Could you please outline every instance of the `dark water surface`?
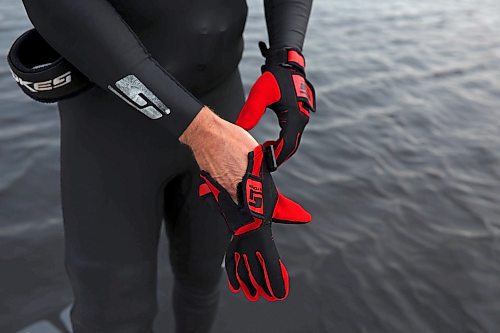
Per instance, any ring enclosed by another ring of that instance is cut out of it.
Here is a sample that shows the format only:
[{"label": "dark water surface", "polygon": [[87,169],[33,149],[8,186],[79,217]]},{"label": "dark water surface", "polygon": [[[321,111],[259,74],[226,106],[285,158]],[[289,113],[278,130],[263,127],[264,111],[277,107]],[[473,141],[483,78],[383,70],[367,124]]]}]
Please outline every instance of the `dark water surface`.
[{"label": "dark water surface", "polygon": [[[275,175],[281,190],[297,199],[313,212],[314,224],[303,227],[276,226],[274,235],[292,278],[292,292],[287,302],[250,304],[241,297],[232,295],[223,284],[222,299],[215,332],[500,332],[500,0],[421,0],[316,0],[305,49],[310,77],[317,87],[318,111],[313,117],[297,156]],[[55,106],[45,106],[29,101],[12,82],[3,58],[0,66],[0,332],[14,332],[38,320],[47,319],[60,326],[59,313],[72,301],[64,270],[59,187],[59,124]],[[246,51],[241,69],[247,89],[257,76],[261,60],[255,42],[266,37],[261,1],[252,0],[246,34]],[[20,1],[0,0],[0,54],[5,54],[12,40],[29,26]],[[158,325],[163,333],[171,330],[170,287],[172,280],[163,243]],[[275,135],[275,122],[272,117],[254,133],[261,139]]]}]

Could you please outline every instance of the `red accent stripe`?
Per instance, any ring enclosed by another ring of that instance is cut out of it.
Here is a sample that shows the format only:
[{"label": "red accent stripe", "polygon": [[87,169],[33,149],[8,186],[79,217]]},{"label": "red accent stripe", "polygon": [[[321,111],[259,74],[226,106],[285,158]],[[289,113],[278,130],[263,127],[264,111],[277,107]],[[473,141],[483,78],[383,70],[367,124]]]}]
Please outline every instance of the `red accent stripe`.
[{"label": "red accent stripe", "polygon": [[[266,273],[263,268],[264,277],[266,281],[266,285],[265,287],[267,290],[264,289],[264,286],[259,285],[254,279],[252,275],[251,278],[252,282],[258,291],[261,296],[268,301],[273,302],[277,299],[271,294],[271,289],[269,289],[269,279]],[[262,262],[264,262],[264,260],[262,257],[261,253],[257,250],[256,254],[261,265],[262,267]]]},{"label": "red accent stripe", "polygon": [[234,293],[238,293],[241,289],[241,287],[237,288],[237,289],[233,287],[229,279],[228,280],[228,287],[230,291]]},{"label": "red accent stripe", "polygon": [[219,201],[219,197],[220,191],[217,187],[210,182],[210,180],[202,175],[200,175],[207,185],[214,196],[217,202]]},{"label": "red accent stripe", "polygon": [[255,176],[259,177],[261,169],[263,156],[263,151],[262,146],[258,145],[254,150],[253,159],[253,163],[252,174]]},{"label": "red accent stripe", "polygon": [[265,261],[262,255],[259,251],[256,251],[256,255],[260,263],[264,273],[264,277],[266,282],[267,287],[271,294],[269,297],[269,300],[272,301],[276,299],[276,298],[273,293],[272,290],[269,278],[267,271],[266,264],[265,266]]},{"label": "red accent stripe", "polygon": [[286,299],[289,293],[289,275],[285,266],[282,262],[280,258],[279,260],[280,266],[281,267],[282,277],[284,282],[285,290],[285,294],[282,298],[278,298],[276,299],[281,300]]},{"label": "red accent stripe", "polygon": [[301,134],[300,132],[298,133],[297,134],[297,135],[294,148],[289,154],[286,159],[287,160],[297,151],[298,147]]},{"label": "red accent stripe", "polygon": [[248,270],[250,279],[254,287],[258,292],[258,294],[262,296],[265,300],[273,302],[277,299],[269,295],[269,294],[255,279],[252,273],[248,259],[246,255],[243,255],[247,269]]},{"label": "red accent stripe", "polygon": [[310,116],[310,112],[306,109],[304,107],[302,102],[299,102],[298,105],[299,105],[299,109],[305,116],[309,118]]},{"label": "red accent stripe", "polygon": [[281,138],[279,143],[277,147],[275,149],[275,158],[278,159],[281,152],[284,144],[284,140]]},{"label": "red accent stripe", "polygon": [[248,232],[259,228],[262,224],[262,220],[258,219],[254,217],[252,222],[241,227],[236,230],[235,229],[234,235],[237,236]]},{"label": "red accent stripe", "polygon": [[305,61],[303,56],[298,52],[294,50],[289,50],[288,53],[288,61],[290,62],[294,62],[301,66],[303,69],[305,66]]},{"label": "red accent stripe", "polygon": [[235,273],[238,281],[243,292],[249,301],[253,302],[257,301],[259,297],[259,294],[257,290],[255,295],[252,295],[246,285],[239,276],[238,273],[238,266],[240,257],[239,253],[235,252],[235,256],[236,268]]},{"label": "red accent stripe", "polygon": [[[232,291],[234,293],[238,293],[241,289],[241,285],[237,288],[233,287],[229,279],[228,280],[228,284],[230,291]],[[234,272],[236,277],[237,267],[237,263],[239,259],[239,253],[235,252],[233,257],[235,264],[235,270]]]},{"label": "red accent stripe", "polygon": [[211,191],[209,187],[206,183],[202,183],[204,184],[200,184],[199,189],[199,196],[201,197],[211,193]]},{"label": "red accent stripe", "polygon": [[270,299],[266,298],[263,294],[263,297],[269,300],[272,301],[283,300],[288,296],[289,288],[289,278],[288,273],[285,267],[280,259],[279,260],[285,290],[285,294],[284,296],[280,298],[275,296],[271,286],[265,263],[265,261],[262,255],[259,251],[258,252],[257,250],[256,255],[260,263],[263,270],[266,283],[267,287],[271,294],[272,295],[268,298]]},{"label": "red accent stripe", "polygon": [[264,148],[265,147],[272,145],[276,145],[277,141],[270,140],[263,143]]}]

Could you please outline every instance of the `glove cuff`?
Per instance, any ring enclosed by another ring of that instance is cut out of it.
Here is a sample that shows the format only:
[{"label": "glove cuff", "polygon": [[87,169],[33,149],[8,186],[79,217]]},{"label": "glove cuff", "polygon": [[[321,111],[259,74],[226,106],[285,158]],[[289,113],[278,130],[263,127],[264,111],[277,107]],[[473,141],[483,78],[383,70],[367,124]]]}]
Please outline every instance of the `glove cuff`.
[{"label": "glove cuff", "polygon": [[304,57],[299,49],[290,47],[281,48],[277,49],[272,49],[268,48],[264,42],[260,41],[259,46],[262,56],[266,59],[265,66],[276,65],[293,68],[303,73],[305,69],[305,61]]}]

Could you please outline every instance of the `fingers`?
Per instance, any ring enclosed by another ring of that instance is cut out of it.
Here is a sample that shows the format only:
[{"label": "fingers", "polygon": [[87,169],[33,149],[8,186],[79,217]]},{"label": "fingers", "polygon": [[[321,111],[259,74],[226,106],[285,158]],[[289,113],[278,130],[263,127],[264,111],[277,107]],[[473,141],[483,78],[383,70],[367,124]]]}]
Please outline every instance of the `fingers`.
[{"label": "fingers", "polygon": [[310,213],[304,209],[301,205],[290,199],[278,192],[278,199],[272,216],[273,222],[280,223],[300,224],[307,223],[311,222],[312,218]]},{"label": "fingers", "polygon": [[243,257],[237,252],[232,253],[226,253],[226,270],[228,277],[228,287],[233,293],[237,293],[242,290],[244,294],[249,300],[253,302],[258,300],[259,294],[251,280],[250,276],[248,272],[244,257]]},{"label": "fingers", "polygon": [[247,130],[249,130],[255,127],[261,118],[268,106],[275,103],[280,100],[281,96],[279,86],[273,74],[269,72],[264,72],[255,83],[251,89],[249,96],[238,117],[235,124]]},{"label": "fingers", "polygon": [[291,130],[287,129],[284,134],[284,136],[279,139],[275,147],[275,151],[276,161],[279,166],[289,159],[297,150],[300,143],[301,132],[297,132],[294,137],[288,134]]},{"label": "fingers", "polygon": [[289,278],[288,273],[285,267],[281,261],[281,259],[275,260],[268,258],[264,258],[264,256],[261,252],[257,251],[256,255],[262,268],[267,289],[269,292],[269,299],[262,295],[267,299],[273,301],[281,300],[285,299],[288,295],[289,289]]},{"label": "fingers", "polygon": [[229,289],[234,293],[242,291],[248,300],[254,302],[258,300],[260,296],[271,302],[283,300],[288,296],[289,288],[289,278],[287,270],[279,258],[274,260],[269,258],[265,259],[263,254],[258,251],[253,255],[234,253],[234,265],[229,265],[226,262],[226,268],[229,280],[228,281]]},{"label": "fingers", "polygon": [[249,300],[253,302],[257,301],[259,297],[258,291],[252,283],[249,274],[249,269],[248,271],[244,261],[244,257],[238,256],[238,260],[236,260],[236,276],[243,292],[247,298]]},{"label": "fingers", "polygon": [[[305,127],[308,122],[308,118],[301,115],[296,116],[298,117],[288,117],[286,126],[282,126],[282,130],[280,132],[280,136],[276,143],[274,147],[275,148],[276,160],[279,166],[293,155],[294,155],[297,150],[299,146],[301,137]],[[309,111],[300,108],[301,102],[299,102],[299,110],[303,113]]]},{"label": "fingers", "polygon": [[259,261],[256,256],[252,255],[250,257],[245,254],[244,259],[246,267],[249,273],[250,280],[253,285],[258,292],[260,296],[264,298],[269,301],[274,301],[272,294],[268,287],[266,283],[264,271]]},{"label": "fingers", "polygon": [[285,140],[282,136],[278,140],[274,141],[267,141],[262,145],[267,146],[272,145],[274,149],[274,153],[275,159],[277,166],[279,166],[289,159],[297,149],[300,139],[295,142],[297,143],[291,146],[287,143],[292,141],[288,140],[286,145]]},{"label": "fingers", "polygon": [[239,253],[234,253],[236,252],[231,253],[227,252],[229,253],[226,253],[225,261],[225,265],[226,271],[228,278],[228,283],[229,289],[234,293],[238,293],[241,289],[241,287],[238,280],[236,276],[236,262],[239,261]]}]

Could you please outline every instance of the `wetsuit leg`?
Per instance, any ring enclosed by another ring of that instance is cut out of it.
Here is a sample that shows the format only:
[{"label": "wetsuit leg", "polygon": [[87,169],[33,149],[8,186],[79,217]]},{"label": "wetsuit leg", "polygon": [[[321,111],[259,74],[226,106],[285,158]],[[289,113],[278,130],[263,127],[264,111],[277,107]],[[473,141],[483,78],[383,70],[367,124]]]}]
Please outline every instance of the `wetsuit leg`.
[{"label": "wetsuit leg", "polygon": [[[167,186],[165,195],[166,223],[166,229],[170,242],[170,257],[175,277],[174,281],[173,302],[176,321],[176,333],[204,333],[209,332],[215,318],[219,297],[219,283],[222,271],[221,266],[224,254],[231,236],[224,221],[220,215],[216,206],[212,205],[206,200],[201,200],[198,195],[198,188],[200,183],[199,168],[193,158],[190,167]],[[235,72],[229,79],[206,95],[199,97],[205,104],[214,108],[217,113],[227,120],[234,122],[240,109],[244,103],[244,95],[239,72]]]},{"label": "wetsuit leg", "polygon": [[156,313],[156,278],[158,237],[162,219],[161,194],[163,185],[178,168],[176,159],[168,156],[176,140],[168,138],[142,115],[126,108],[122,103],[99,88],[94,88],[84,94],[59,104],[61,120],[61,178],[63,211],[65,235],[66,266],[74,294],[74,304],[71,314],[74,333],[151,332],[153,319]]},{"label": "wetsuit leg", "polygon": [[[152,324],[157,311],[156,292],[157,252],[159,233],[166,205],[168,216],[167,228],[170,239],[172,263],[176,277],[174,303],[179,332],[207,332],[214,318],[217,299],[216,287],[220,276],[220,265],[228,238],[224,223],[219,216],[201,204],[195,194],[198,170],[190,151],[164,129],[151,123],[151,120],[99,88],[94,88],[79,96],[59,103],[61,119],[61,179],[66,248],[66,266],[74,294],[74,304],[71,315],[74,333],[143,333],[152,332]],[[234,120],[243,102],[240,75],[236,75],[200,99],[214,107],[222,116]],[[202,266],[198,266],[201,252],[206,256]],[[191,321],[199,323],[192,327]]]}]

